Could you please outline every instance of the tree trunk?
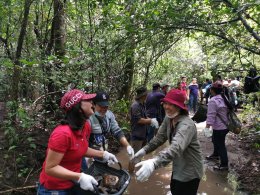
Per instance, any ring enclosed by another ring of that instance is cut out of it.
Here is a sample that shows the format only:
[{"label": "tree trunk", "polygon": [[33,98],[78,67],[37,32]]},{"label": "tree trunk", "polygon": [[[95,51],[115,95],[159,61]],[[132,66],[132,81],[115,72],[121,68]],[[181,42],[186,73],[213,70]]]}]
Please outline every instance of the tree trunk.
[{"label": "tree trunk", "polygon": [[[54,17],[52,22],[52,26],[50,38],[46,52],[47,56],[52,54],[52,49],[54,49],[54,55],[58,57],[54,64],[56,70],[60,68],[60,64],[62,63],[62,58],[65,56],[66,52],[65,46],[66,38],[65,14],[65,4],[66,0],[54,0],[53,6],[54,10]],[[46,93],[52,93],[59,90],[56,86],[55,82],[52,78],[53,72],[52,72],[54,68],[50,65],[47,65],[45,71],[46,69],[46,74],[50,76],[47,77],[49,78],[46,85],[47,89]],[[55,100],[56,96],[55,94],[51,96],[50,96],[45,103],[46,109],[51,112],[54,110],[56,105],[54,105],[56,101]]]},{"label": "tree trunk", "polygon": [[[32,0],[25,0],[24,3],[24,9],[23,18],[21,26],[21,28],[18,40],[17,47],[15,55],[14,64],[12,81],[11,100],[14,102],[18,102],[19,95],[18,97],[19,92],[19,88],[18,88],[20,80],[21,71],[21,67],[20,58],[21,58],[23,45],[26,33],[26,29],[27,27],[29,14],[30,10],[30,5],[31,7]],[[16,108],[13,109],[17,109],[17,106]]]},{"label": "tree trunk", "polygon": [[[128,34],[129,46],[130,47],[126,48],[126,58],[125,71],[124,73],[122,87],[119,93],[118,99],[123,99],[121,98],[127,99],[129,98],[132,84],[134,71],[134,67],[135,51],[136,46],[135,41],[135,36],[134,27],[135,29],[134,23],[134,19],[132,18],[131,17],[129,25],[127,29],[129,29]],[[129,15],[133,15],[135,10],[133,5],[132,5],[130,1],[129,4],[127,8],[125,9],[128,10],[131,14]]]},{"label": "tree trunk", "polygon": [[65,37],[66,32],[65,27],[65,9],[64,11],[65,4],[65,0],[64,1],[60,0],[54,0],[54,26],[53,24],[54,30],[54,44],[55,42],[54,49],[54,54],[60,58],[64,57],[65,53]]}]

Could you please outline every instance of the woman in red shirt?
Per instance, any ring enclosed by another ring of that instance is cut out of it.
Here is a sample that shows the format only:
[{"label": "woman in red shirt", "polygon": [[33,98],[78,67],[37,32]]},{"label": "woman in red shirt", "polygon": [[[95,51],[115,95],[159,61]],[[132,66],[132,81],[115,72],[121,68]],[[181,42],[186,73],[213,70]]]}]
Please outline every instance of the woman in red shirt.
[{"label": "woman in red shirt", "polygon": [[87,120],[94,112],[92,108],[92,100],[97,94],[86,94],[79,90],[75,89],[68,92],[62,97],[60,106],[65,112],[65,117],[61,124],[56,127],[49,138],[48,147],[46,152],[46,156],[40,176],[40,184],[37,191],[37,195],[57,194],[62,195],[77,194],[74,188],[75,182],[79,184],[82,189],[94,191],[93,185],[98,185],[97,181],[91,176],[80,172],[82,156],[103,158],[106,161],[113,163],[118,162],[114,155],[106,151],[99,151],[88,147],[88,141],[91,131],[90,125]]}]

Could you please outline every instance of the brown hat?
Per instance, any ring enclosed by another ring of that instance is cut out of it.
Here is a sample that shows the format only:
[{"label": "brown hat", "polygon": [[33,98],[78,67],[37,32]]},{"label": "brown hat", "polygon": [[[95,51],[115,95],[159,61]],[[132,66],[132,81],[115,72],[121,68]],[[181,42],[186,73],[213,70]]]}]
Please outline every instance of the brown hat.
[{"label": "brown hat", "polygon": [[136,89],[136,97],[134,98],[139,99],[144,96],[147,95],[148,92],[146,87],[143,86]]}]

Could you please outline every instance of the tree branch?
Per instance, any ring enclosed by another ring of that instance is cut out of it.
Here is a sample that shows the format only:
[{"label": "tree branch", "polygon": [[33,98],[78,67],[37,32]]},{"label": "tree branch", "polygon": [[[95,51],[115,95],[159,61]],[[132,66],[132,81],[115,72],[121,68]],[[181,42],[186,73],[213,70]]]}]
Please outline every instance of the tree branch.
[{"label": "tree branch", "polygon": [[5,53],[6,51],[8,58],[9,56],[9,59],[13,60],[13,58],[11,54],[11,52],[8,45],[8,40],[3,38],[3,37],[0,36],[0,41],[3,42],[5,50]]},{"label": "tree branch", "polygon": [[238,43],[230,39],[223,34],[218,34],[215,32],[213,32],[209,30],[200,28],[196,28],[196,25],[192,25],[194,26],[172,26],[164,28],[165,30],[174,29],[186,29],[202,32],[204,32],[217,37],[221,38],[229,43],[231,43],[231,44],[244,49],[253,53],[260,55],[260,50],[257,48],[251,48]]},{"label": "tree branch", "polygon": [[241,13],[244,13],[244,9],[242,8],[243,9],[239,9],[235,8],[231,2],[227,0],[223,0],[223,1],[226,5],[232,9],[233,13],[236,13],[238,16],[243,25],[250,34],[259,42],[260,42],[260,37],[254,30],[247,22],[243,17]]},{"label": "tree branch", "polygon": [[207,23],[203,25],[219,25],[228,24],[236,22],[240,20],[239,18],[237,18],[227,21],[212,23]]},{"label": "tree branch", "polygon": [[250,35],[251,33],[253,37],[259,42],[260,42],[260,36],[258,36],[258,35],[253,29],[242,16],[242,14],[240,13],[238,14],[241,21],[244,26],[247,30],[249,33],[250,31]]},{"label": "tree branch", "polygon": [[20,59],[22,51],[22,48],[24,40],[26,33],[26,29],[28,21],[29,14],[31,3],[32,5],[32,0],[26,0],[25,4],[24,5],[24,15],[21,28],[18,40],[16,52],[15,59],[16,61]]}]

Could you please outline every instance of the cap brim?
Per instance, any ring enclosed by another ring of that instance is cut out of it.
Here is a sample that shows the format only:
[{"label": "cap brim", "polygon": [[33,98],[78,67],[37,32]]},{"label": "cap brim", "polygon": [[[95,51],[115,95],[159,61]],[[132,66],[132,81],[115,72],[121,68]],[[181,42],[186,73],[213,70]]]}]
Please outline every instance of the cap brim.
[{"label": "cap brim", "polygon": [[109,102],[107,101],[102,101],[100,102],[96,102],[97,105],[104,107],[109,106]]},{"label": "cap brim", "polygon": [[83,95],[82,100],[90,100],[96,97],[96,94],[84,94],[84,97]]}]

